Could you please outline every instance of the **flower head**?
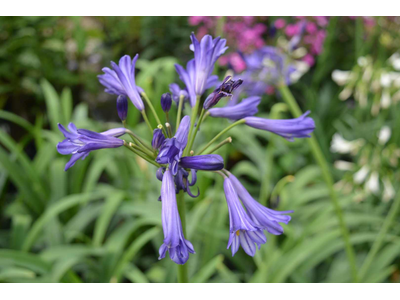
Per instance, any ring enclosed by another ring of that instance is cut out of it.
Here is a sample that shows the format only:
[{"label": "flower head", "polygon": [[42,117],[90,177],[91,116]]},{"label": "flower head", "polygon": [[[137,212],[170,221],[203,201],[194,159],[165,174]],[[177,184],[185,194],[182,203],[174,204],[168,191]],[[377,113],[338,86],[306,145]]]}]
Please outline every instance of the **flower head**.
[{"label": "flower head", "polygon": [[135,64],[138,58],[138,53],[132,60],[128,55],[123,56],[120,60],[118,66],[115,62],[111,62],[112,70],[109,68],[103,68],[102,70],[105,74],[97,76],[101,84],[106,87],[105,92],[111,94],[120,95],[124,95],[130,98],[130,99],[134,105],[138,110],[143,111],[144,105],[139,93],[144,90],[136,86],[135,79]]},{"label": "flower head", "polygon": [[261,244],[266,243],[266,238],[260,227],[255,224],[250,218],[242,206],[235,190],[229,178],[225,178],[224,183],[224,190],[226,199],[228,206],[230,225],[230,235],[228,243],[228,248],[231,247],[232,257],[238,250],[240,245],[249,256],[254,256],[256,250],[255,243],[260,248]]},{"label": "flower head", "polygon": [[183,234],[182,227],[177,205],[173,178],[171,172],[167,169],[164,174],[162,180],[161,194],[162,210],[162,223],[164,235],[164,239],[163,243],[159,249],[159,259],[164,258],[168,250],[171,260],[178,264],[185,264],[189,257],[189,253],[195,254],[193,246],[188,240],[186,240]]},{"label": "flower head", "polygon": [[306,116],[311,112],[309,110],[300,117],[293,119],[287,119],[281,120],[265,119],[257,117],[248,117],[244,118],[245,124],[251,127],[272,132],[283,137],[289,141],[293,141],[295,137],[296,138],[301,138],[310,137],[310,134],[315,130],[315,124],[313,119]]},{"label": "flower head", "polygon": [[59,129],[65,137],[63,141],[57,144],[57,149],[60,154],[65,155],[73,154],[71,158],[65,167],[65,171],[72,167],[78,159],[85,159],[91,151],[106,148],[116,148],[122,146],[124,141],[115,137],[120,136],[126,132],[126,128],[120,128],[107,131],[102,133],[98,133],[84,129],[77,129],[73,123],[69,123],[68,128],[70,132],[64,128],[61,124],[58,124]]}]

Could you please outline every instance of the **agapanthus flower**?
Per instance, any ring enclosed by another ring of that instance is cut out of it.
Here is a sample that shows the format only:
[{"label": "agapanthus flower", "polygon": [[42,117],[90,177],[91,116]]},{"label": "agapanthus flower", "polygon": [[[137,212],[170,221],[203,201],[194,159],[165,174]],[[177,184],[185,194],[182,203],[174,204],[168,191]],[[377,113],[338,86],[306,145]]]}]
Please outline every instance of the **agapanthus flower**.
[{"label": "agapanthus flower", "polygon": [[183,168],[200,170],[204,170],[213,171],[220,170],[224,168],[224,163],[223,159],[220,155],[214,154],[206,154],[208,155],[204,155],[192,156],[182,157],[180,161],[180,166]]},{"label": "agapanthus flower", "polygon": [[248,117],[244,118],[245,124],[251,127],[272,132],[283,137],[289,141],[294,141],[294,138],[300,138],[311,137],[310,134],[315,130],[315,124],[313,119],[306,116],[311,112],[308,111],[299,117],[294,119],[267,119],[256,117]]},{"label": "agapanthus flower", "polygon": [[137,53],[132,60],[129,55],[126,55],[121,58],[118,65],[114,62],[111,62],[112,69],[106,67],[101,70],[106,74],[97,76],[101,84],[106,87],[105,92],[111,94],[120,95],[124,95],[130,98],[131,101],[138,110],[143,111],[144,105],[139,93],[143,91],[142,89],[136,86],[135,77],[135,64],[137,60],[139,55]]},{"label": "agapanthus flower", "polygon": [[164,239],[163,243],[159,249],[159,259],[164,258],[167,250],[171,259],[178,264],[185,264],[189,257],[189,253],[195,254],[193,246],[190,241],[186,240],[183,234],[182,226],[177,206],[174,182],[171,172],[167,169],[164,174],[162,180],[161,192],[162,212],[162,223],[164,235]]},{"label": "agapanthus flower", "polygon": [[240,182],[233,174],[229,174],[229,178],[234,187],[234,188],[247,211],[252,221],[259,227],[266,230],[270,233],[275,235],[279,235],[283,233],[283,229],[280,223],[288,224],[291,219],[291,217],[285,214],[292,213],[294,211],[276,211],[268,208],[262,205],[254,199],[251,196],[248,192]]},{"label": "agapanthus flower", "polygon": [[169,88],[172,94],[172,98],[178,105],[180,97],[183,97],[183,101],[187,101],[189,96],[188,97],[188,93],[186,89],[181,89],[178,84],[174,83],[173,83],[169,85]]},{"label": "agapanthus flower", "polygon": [[260,250],[261,244],[266,243],[266,238],[261,228],[255,224],[247,214],[243,207],[233,186],[230,179],[226,177],[224,181],[224,190],[226,199],[228,206],[230,225],[230,234],[228,244],[228,248],[231,247],[232,257],[238,250],[240,245],[249,256],[254,256],[256,251],[256,245]]},{"label": "agapanthus flower", "polygon": [[227,118],[233,120],[238,120],[246,117],[255,115],[258,111],[258,106],[261,100],[260,96],[253,96],[244,99],[238,104],[231,106],[227,106],[220,108],[212,108],[207,112],[213,117],[218,117]]},{"label": "agapanthus flower", "polygon": [[77,129],[73,123],[69,123],[68,128],[71,131],[66,130],[62,124],[58,124],[59,129],[65,137],[65,140],[57,144],[57,149],[60,154],[65,155],[73,154],[71,158],[65,167],[65,171],[74,165],[78,159],[85,159],[91,151],[100,149],[111,148],[116,148],[120,147],[124,144],[123,140],[116,138],[126,133],[126,128],[121,128],[113,129],[102,133],[98,133],[84,129]]},{"label": "agapanthus flower", "polygon": [[163,144],[165,140],[165,137],[161,129],[157,128],[153,130],[152,148],[155,150],[159,149]]},{"label": "agapanthus flower", "polygon": [[190,124],[190,116],[185,116],[182,120],[176,134],[173,138],[169,138],[165,140],[157,156],[156,161],[160,164],[169,164],[173,175],[177,175],[176,174],[178,170],[178,166],[180,159],[187,144],[188,135]]},{"label": "agapanthus flower", "polygon": [[232,95],[233,91],[237,89],[243,82],[244,81],[240,79],[236,80],[232,80],[232,76],[227,76],[219,87],[212,92],[206,99],[204,103],[203,108],[207,110],[211,108],[217,104],[223,97],[232,97]]},{"label": "agapanthus flower", "polygon": [[191,107],[195,106],[197,97],[203,95],[206,89],[214,85],[218,79],[216,76],[211,76],[216,60],[226,51],[227,47],[225,48],[226,40],[219,37],[214,39],[209,35],[204,36],[200,43],[192,32],[191,37],[192,43],[191,48],[194,52],[194,59],[190,60],[187,65],[186,70],[181,66],[177,64],[175,66],[181,80],[185,83],[189,95]]},{"label": "agapanthus flower", "polygon": [[164,93],[161,97],[161,106],[164,112],[168,112],[170,110],[172,103],[172,98],[170,93]]}]

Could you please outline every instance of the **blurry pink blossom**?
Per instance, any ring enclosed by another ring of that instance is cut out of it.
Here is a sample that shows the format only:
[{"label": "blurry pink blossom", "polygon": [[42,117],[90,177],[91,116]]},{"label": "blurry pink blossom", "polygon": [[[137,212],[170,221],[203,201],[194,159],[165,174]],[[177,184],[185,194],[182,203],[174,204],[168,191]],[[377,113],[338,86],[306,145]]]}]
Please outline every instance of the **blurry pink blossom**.
[{"label": "blurry pink blossom", "polygon": [[281,18],[277,19],[274,23],[274,24],[277,29],[281,29],[286,25],[286,21],[284,19]]}]

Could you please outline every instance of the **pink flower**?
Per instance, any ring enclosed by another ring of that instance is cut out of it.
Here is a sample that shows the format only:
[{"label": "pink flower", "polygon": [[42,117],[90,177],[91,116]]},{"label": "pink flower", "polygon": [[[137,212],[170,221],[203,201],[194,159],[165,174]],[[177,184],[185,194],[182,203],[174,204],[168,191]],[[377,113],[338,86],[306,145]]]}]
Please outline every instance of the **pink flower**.
[{"label": "pink flower", "polygon": [[300,29],[298,24],[288,24],[285,30],[286,35],[289,37],[291,37],[299,33],[299,29]]},{"label": "pink flower", "polygon": [[315,61],[314,57],[310,54],[306,54],[303,58],[302,60],[307,63],[310,67],[314,65]]},{"label": "pink flower", "polygon": [[306,25],[306,31],[311,34],[312,34],[316,33],[318,29],[317,28],[316,24],[311,22],[308,22]]},{"label": "pink flower", "polygon": [[274,24],[277,29],[281,29],[286,25],[286,21],[284,19],[281,18],[277,19],[274,23]]},{"label": "pink flower", "polygon": [[233,68],[236,73],[240,73],[244,71],[246,67],[246,65],[244,61],[241,56],[237,53],[232,53],[230,58],[230,62]]}]

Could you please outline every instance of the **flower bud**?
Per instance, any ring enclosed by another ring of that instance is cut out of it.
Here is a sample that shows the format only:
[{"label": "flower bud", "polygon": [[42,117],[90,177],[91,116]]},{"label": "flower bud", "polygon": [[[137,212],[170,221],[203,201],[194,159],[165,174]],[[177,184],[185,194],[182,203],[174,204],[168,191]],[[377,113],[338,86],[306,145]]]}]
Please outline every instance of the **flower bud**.
[{"label": "flower bud", "polygon": [[152,148],[155,150],[159,149],[161,147],[165,140],[165,138],[164,134],[163,134],[161,129],[157,128],[153,130]]},{"label": "flower bud", "polygon": [[172,102],[172,98],[170,93],[164,93],[161,97],[161,106],[164,112],[168,112],[170,110]]},{"label": "flower bud", "polygon": [[231,76],[227,76],[224,80],[223,83],[208,96],[205,101],[203,107],[207,110],[214,106],[224,97],[231,97],[234,90],[236,90],[243,82],[243,80],[239,79],[235,81],[231,79]]},{"label": "flower bud", "polygon": [[117,109],[118,115],[121,120],[121,121],[125,121],[127,117],[128,107],[128,102],[126,96],[122,95],[119,95],[117,99]]}]

